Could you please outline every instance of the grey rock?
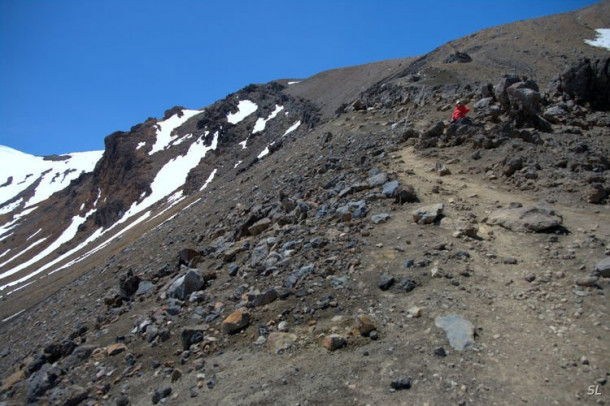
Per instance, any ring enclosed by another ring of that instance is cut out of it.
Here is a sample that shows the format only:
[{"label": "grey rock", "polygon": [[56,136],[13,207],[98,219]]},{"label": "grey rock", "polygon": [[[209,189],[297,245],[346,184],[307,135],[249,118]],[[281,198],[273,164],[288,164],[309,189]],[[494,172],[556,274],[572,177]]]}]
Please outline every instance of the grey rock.
[{"label": "grey rock", "polygon": [[418,202],[419,200],[415,191],[412,185],[406,185],[399,187],[395,194],[395,202],[400,204]]},{"label": "grey rock", "polygon": [[417,285],[416,282],[411,279],[407,277],[403,277],[400,281],[398,285],[398,288],[405,291],[405,292],[409,292],[415,289]]},{"label": "grey rock", "polygon": [[249,231],[250,235],[254,236],[258,235],[270,227],[272,221],[268,218],[264,218],[258,221],[248,228],[248,233]]},{"label": "grey rock", "polygon": [[352,215],[352,218],[361,218],[365,217],[368,212],[368,209],[365,201],[363,200],[359,200],[361,201],[351,202],[348,203],[348,207]]},{"label": "grey rock", "polygon": [[181,340],[184,351],[189,350],[190,346],[197,343],[203,341],[204,335],[204,330],[199,328],[185,328],[181,333]]},{"label": "grey rock", "polygon": [[445,357],[447,355],[445,349],[442,347],[438,347],[434,349],[434,354],[437,356],[441,357]]},{"label": "grey rock", "polygon": [[528,282],[532,282],[536,279],[536,275],[532,273],[528,273],[524,276],[524,280],[526,280]]},{"label": "grey rock", "polygon": [[298,282],[301,279],[307,275],[313,272],[314,268],[314,264],[310,264],[306,266],[305,266],[294,272],[289,275],[285,283],[285,286],[289,288],[293,288]]},{"label": "grey rock", "polygon": [[575,282],[577,286],[586,287],[596,287],[599,279],[599,277],[597,276],[589,275],[591,276],[587,276],[576,279],[576,281]]},{"label": "grey rock", "polygon": [[377,285],[379,289],[380,289],[384,291],[389,290],[395,282],[395,278],[393,276],[389,275],[385,274],[387,275],[382,275]]},{"label": "grey rock", "polygon": [[44,364],[40,369],[29,378],[29,384],[28,384],[26,396],[28,403],[35,403],[39,397],[44,396],[46,392],[56,386],[59,380],[60,373],[57,367],[54,367],[49,364]]},{"label": "grey rock", "polygon": [[544,111],[543,116],[546,120],[554,124],[557,124],[564,121],[567,114],[567,113],[562,107],[558,106],[553,106],[548,108]]},{"label": "grey rock", "polygon": [[167,295],[171,298],[176,298],[180,300],[184,300],[192,293],[205,287],[205,282],[204,277],[197,269],[189,269],[185,274],[174,281],[168,290]]},{"label": "grey rock", "polygon": [[251,252],[250,264],[253,268],[261,264],[265,260],[269,253],[268,247],[264,244],[263,245],[259,245],[253,249],[252,254]]},{"label": "grey rock", "polygon": [[228,275],[232,277],[236,276],[239,270],[239,266],[236,264],[230,264],[228,268]]},{"label": "grey rock", "polygon": [[406,390],[410,389],[412,385],[410,377],[403,377],[399,379],[391,382],[391,388],[395,390]]},{"label": "grey rock", "polygon": [[391,181],[384,184],[382,190],[382,194],[388,198],[394,198],[399,187],[399,182],[397,181]]},{"label": "grey rock", "polygon": [[380,173],[376,175],[369,177],[367,180],[368,185],[372,188],[375,187],[379,187],[383,185],[388,182],[388,174],[384,172],[385,173]]},{"label": "grey rock", "polygon": [[605,278],[610,278],[610,256],[599,261],[595,266],[594,271],[594,275],[596,275]]},{"label": "grey rock", "polygon": [[266,305],[271,303],[278,298],[278,292],[272,288],[267,291],[263,293],[257,295],[253,295],[250,303],[253,307],[257,307]]},{"label": "grey rock", "polygon": [[512,231],[521,232],[544,232],[550,229],[561,226],[563,221],[561,215],[551,209],[534,206],[520,207],[495,211],[487,218],[487,224],[492,225],[499,225]]},{"label": "grey rock", "polygon": [[155,287],[155,286],[152,282],[148,281],[141,281],[138,286],[138,288],[136,292],[136,296],[142,296],[146,295],[151,294]]},{"label": "grey rock", "polygon": [[420,208],[412,212],[413,220],[419,224],[430,224],[435,222],[442,214],[445,206],[441,203],[433,205]]},{"label": "grey rock", "polygon": [[390,217],[390,215],[386,213],[382,213],[374,215],[371,217],[371,221],[375,224],[378,224],[383,222],[387,222],[387,221]]},{"label": "grey rock", "polygon": [[435,325],[445,331],[451,347],[459,351],[470,348],[474,345],[474,327],[471,322],[459,315],[449,315],[445,316],[439,316],[435,318]]}]

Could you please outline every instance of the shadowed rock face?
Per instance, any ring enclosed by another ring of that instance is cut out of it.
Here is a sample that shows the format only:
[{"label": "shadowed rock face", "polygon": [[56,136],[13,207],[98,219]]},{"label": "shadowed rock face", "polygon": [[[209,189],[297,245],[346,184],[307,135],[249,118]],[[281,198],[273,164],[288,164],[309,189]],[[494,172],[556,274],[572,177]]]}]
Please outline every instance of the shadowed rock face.
[{"label": "shadowed rock face", "polygon": [[592,60],[588,59],[584,59],[579,62],[562,73],[557,86],[557,90],[564,93],[567,97],[582,105],[589,104],[595,110],[610,111],[610,56],[605,58]]}]

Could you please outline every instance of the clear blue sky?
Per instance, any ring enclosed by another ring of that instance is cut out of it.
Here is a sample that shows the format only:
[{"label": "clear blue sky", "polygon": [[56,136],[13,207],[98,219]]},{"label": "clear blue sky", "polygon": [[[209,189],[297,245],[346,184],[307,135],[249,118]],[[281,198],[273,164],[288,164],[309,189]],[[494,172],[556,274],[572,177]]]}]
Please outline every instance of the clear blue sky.
[{"label": "clear blue sky", "polygon": [[596,3],[596,0],[473,0],[467,1],[429,0],[300,0],[219,0],[215,1],[193,0],[0,0],[0,143],[30,154],[43,155],[103,149],[103,138],[116,130],[125,131],[150,117],[162,117],[165,110],[177,105],[195,109],[204,107],[251,83],[263,83],[282,78],[304,78],[328,69],[424,54],[449,41],[482,29],[510,22],[573,10]]}]

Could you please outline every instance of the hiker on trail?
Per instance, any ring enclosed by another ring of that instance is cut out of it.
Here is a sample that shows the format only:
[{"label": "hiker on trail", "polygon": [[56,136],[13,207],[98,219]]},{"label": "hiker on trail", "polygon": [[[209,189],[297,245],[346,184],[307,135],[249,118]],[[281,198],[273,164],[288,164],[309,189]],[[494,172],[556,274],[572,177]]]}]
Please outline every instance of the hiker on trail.
[{"label": "hiker on trail", "polygon": [[451,120],[452,123],[457,121],[458,120],[466,118],[467,113],[471,110],[459,100],[456,102],[456,106],[453,112]]}]

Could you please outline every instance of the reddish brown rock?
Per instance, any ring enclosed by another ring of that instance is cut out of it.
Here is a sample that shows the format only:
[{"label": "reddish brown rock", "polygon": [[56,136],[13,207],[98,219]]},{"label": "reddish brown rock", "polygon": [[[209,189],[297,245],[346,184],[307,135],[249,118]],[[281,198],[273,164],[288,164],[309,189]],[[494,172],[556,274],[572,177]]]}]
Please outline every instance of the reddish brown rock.
[{"label": "reddish brown rock", "polygon": [[244,329],[249,325],[250,321],[250,316],[246,309],[240,308],[234,312],[225,319],[222,324],[222,330],[223,334],[234,334]]}]

